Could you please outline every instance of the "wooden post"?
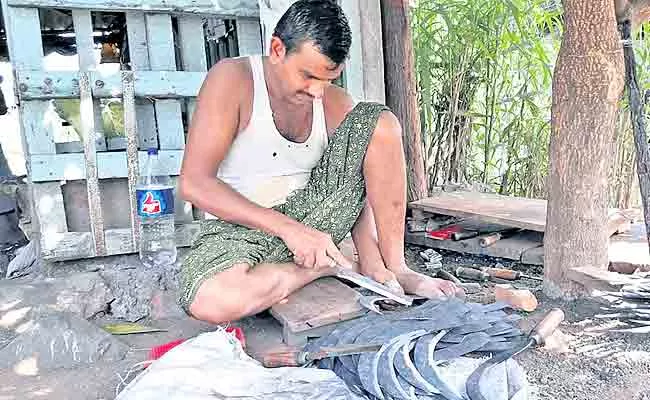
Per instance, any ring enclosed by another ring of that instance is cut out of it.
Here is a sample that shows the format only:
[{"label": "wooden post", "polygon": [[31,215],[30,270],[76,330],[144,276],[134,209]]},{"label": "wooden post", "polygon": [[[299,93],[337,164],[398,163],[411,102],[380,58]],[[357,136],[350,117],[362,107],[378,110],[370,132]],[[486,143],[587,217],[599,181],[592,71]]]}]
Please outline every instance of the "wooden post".
[{"label": "wooden post", "polygon": [[409,16],[409,4],[407,0],[381,0],[382,27],[383,31],[386,93],[386,103],[396,115],[402,126],[407,169],[408,187],[407,191],[408,201],[415,201],[427,196],[428,192],[423,159],[423,148],[420,130],[420,125],[416,92],[415,66]]},{"label": "wooden post", "polygon": [[544,292],[551,297],[577,297],[583,290],[569,279],[568,272],[577,267],[608,268],[607,181],[617,106],[623,89],[623,52],[618,32],[613,2],[609,0],[563,0],[565,30],[553,78],[552,124],[549,155],[548,198],[547,220],[544,243],[545,277]]},{"label": "wooden post", "polygon": [[631,21],[627,20],[621,24],[623,37],[627,42],[624,49],[624,53],[626,82],[627,87],[636,152],[637,171],[646,228],[646,233],[647,239],[650,245],[650,148],[648,142],[648,138],[645,129],[645,115],[643,111],[643,102],[636,76],[636,64],[633,46],[631,42]]}]

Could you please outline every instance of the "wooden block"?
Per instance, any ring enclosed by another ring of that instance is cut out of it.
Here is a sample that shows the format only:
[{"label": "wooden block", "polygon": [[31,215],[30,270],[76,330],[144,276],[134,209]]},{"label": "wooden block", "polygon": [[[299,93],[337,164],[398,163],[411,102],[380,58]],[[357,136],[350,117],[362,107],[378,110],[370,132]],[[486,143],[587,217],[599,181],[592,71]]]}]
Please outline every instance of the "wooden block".
[{"label": "wooden block", "polygon": [[360,293],[334,278],[329,277],[318,279],[290,295],[285,303],[272,306],[270,312],[282,325],[288,336],[295,335],[309,331],[313,334],[318,333],[315,329],[358,317],[366,313],[358,300]]},{"label": "wooden block", "polygon": [[544,265],[544,249],[543,245],[538,246],[524,251],[521,256],[521,263],[525,264],[536,265]]},{"label": "wooden block", "polygon": [[620,287],[634,282],[635,279],[627,275],[609,271],[593,267],[582,267],[580,268],[569,268],[566,270],[566,274],[569,279],[583,286],[587,292],[592,292],[593,290],[612,291],[618,291]]}]

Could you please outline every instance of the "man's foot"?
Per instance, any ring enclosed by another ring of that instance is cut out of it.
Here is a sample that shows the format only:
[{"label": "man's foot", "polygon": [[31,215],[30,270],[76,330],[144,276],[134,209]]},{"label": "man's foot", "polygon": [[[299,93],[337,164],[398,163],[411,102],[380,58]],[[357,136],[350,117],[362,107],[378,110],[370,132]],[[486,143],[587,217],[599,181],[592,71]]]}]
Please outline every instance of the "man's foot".
[{"label": "man's foot", "polygon": [[431,299],[446,297],[464,297],[464,290],[456,285],[452,282],[445,280],[431,277],[414,271],[403,265],[399,271],[395,273],[397,280],[407,294],[425,297]]}]

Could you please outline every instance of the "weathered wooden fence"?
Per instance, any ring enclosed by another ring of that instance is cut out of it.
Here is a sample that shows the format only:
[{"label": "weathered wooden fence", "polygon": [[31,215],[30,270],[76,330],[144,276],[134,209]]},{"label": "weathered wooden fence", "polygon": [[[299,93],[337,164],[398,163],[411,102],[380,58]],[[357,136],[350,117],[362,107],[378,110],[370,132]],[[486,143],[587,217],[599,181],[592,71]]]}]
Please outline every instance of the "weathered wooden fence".
[{"label": "weathered wooden fence", "polygon": [[[194,109],[194,99],[210,66],[224,56],[262,54],[262,40],[256,0],[75,0],[1,0],[10,58],[14,68],[23,143],[30,187],[33,238],[38,240],[42,258],[58,260],[130,253],[136,251],[139,235],[134,193],[137,175],[144,164],[147,148],[156,146],[168,174],[174,177],[178,176],[185,143],[188,122]],[[381,26],[364,20],[364,15],[378,11],[378,0],[343,0],[343,6],[350,19],[354,36],[352,53],[346,69],[344,83],[357,99],[367,98],[380,101],[383,97],[383,60],[381,52]],[[78,71],[47,71],[43,66],[44,55],[39,12],[48,8],[71,12],[79,64]],[[93,15],[98,12],[125,13],[129,64],[113,73],[102,73],[98,67],[94,40]],[[56,142],[47,115],[55,99],[78,99],[80,111],[80,140],[75,146]],[[187,246],[196,232],[202,213],[177,198],[175,207],[177,242],[179,246]],[[100,99],[121,98],[124,124],[124,136],[107,138],[102,132]],[[224,34],[226,29],[235,30],[228,35],[229,40],[218,42],[210,39]],[[373,73],[364,75],[363,65],[367,65]],[[365,31],[372,31],[362,40]]]},{"label": "weathered wooden fence", "polygon": [[[206,50],[205,20],[214,28],[221,19],[234,20],[237,40],[234,49],[239,55],[261,53],[261,40],[256,1],[176,1],[168,3],[163,0],[137,1],[128,0],[112,1],[9,0],[2,2],[10,57],[14,68],[20,111],[21,124],[32,199],[32,231],[39,233],[41,254],[48,259],[81,258],[135,252],[139,234],[134,199],[136,179],[149,147],[158,147],[166,172],[173,177],[178,175],[184,147],[188,121],[194,109],[194,101],[209,65],[206,55],[215,53]],[[54,7],[71,11],[80,70],[72,72],[44,71],[39,10]],[[107,75],[98,72],[91,14],[98,11],[125,12],[126,18],[130,69]],[[79,99],[81,126],[79,152],[70,152],[70,146],[63,152],[57,144],[47,118],[51,99]],[[101,134],[100,98],[121,98],[125,133],[123,140],[108,140]],[[177,239],[180,246],[187,245],[196,229],[200,214],[189,205],[177,200]],[[86,223],[70,223],[72,219],[85,219]]]}]

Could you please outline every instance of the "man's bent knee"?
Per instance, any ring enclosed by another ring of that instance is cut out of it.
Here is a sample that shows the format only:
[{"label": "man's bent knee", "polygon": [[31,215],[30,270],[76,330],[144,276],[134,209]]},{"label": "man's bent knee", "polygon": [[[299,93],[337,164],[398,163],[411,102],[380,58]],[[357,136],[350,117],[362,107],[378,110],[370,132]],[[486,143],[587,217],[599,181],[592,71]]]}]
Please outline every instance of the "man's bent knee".
[{"label": "man's bent knee", "polygon": [[242,296],[245,289],[240,286],[243,281],[248,270],[249,266],[245,264],[240,264],[217,274],[203,282],[197,291],[189,307],[189,312],[194,318],[213,323],[223,323],[235,320],[244,316],[247,311],[246,296]]}]

